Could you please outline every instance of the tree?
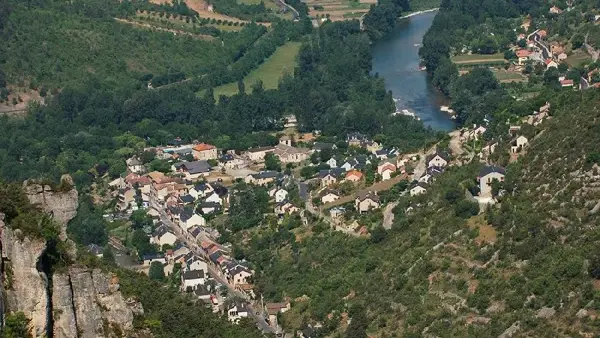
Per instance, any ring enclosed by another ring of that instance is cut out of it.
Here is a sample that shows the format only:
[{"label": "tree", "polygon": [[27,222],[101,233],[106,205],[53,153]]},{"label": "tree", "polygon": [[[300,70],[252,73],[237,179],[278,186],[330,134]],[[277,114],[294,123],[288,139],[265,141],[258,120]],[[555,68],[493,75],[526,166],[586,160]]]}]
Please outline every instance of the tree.
[{"label": "tree", "polygon": [[455,212],[456,216],[463,218],[469,218],[469,217],[477,215],[479,212],[479,205],[477,202],[473,202],[465,199],[458,202],[455,206]]},{"label": "tree", "polygon": [[582,47],[583,43],[584,43],[585,39],[583,35],[579,33],[576,34],[575,33],[571,39],[573,49],[577,49],[581,47]]},{"label": "tree", "polygon": [[151,263],[149,270],[149,277],[154,280],[159,281],[164,281],[165,279],[165,275],[163,265],[159,262],[155,261]]},{"label": "tree", "polygon": [[23,312],[17,312],[6,315],[5,322],[1,337],[4,338],[28,338],[32,337],[28,329],[29,321]]},{"label": "tree", "polygon": [[114,254],[110,245],[106,245],[104,248],[102,257],[102,261],[106,264],[110,265],[114,265],[115,263],[115,258]]},{"label": "tree", "polygon": [[345,338],[367,338],[366,329],[368,325],[367,319],[365,315],[365,310],[362,308],[352,311],[355,312],[352,316],[351,321],[347,329],[345,334]]},{"label": "tree", "polygon": [[278,157],[271,153],[267,153],[265,157],[265,169],[268,170],[281,171],[282,167],[281,168],[281,163]]},{"label": "tree", "polygon": [[371,234],[371,238],[370,238],[373,243],[378,243],[384,240],[387,234],[386,230],[381,225],[377,225],[372,231]]}]

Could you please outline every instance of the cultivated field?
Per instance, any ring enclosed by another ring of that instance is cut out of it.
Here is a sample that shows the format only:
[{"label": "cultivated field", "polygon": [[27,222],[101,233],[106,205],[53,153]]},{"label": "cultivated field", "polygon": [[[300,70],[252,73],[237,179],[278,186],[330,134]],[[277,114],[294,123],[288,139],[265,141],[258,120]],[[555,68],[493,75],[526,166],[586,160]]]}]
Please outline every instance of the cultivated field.
[{"label": "cultivated field", "polygon": [[512,71],[500,70],[494,69],[493,72],[498,81],[502,83],[517,82],[523,82],[527,81],[527,77],[523,76],[521,73]]},{"label": "cultivated field", "polygon": [[[301,43],[297,42],[289,42],[278,48],[271,57],[270,57],[256,69],[249,73],[244,79],[245,88],[247,92],[251,91],[252,85],[261,80],[265,89],[277,89],[280,78],[285,74],[291,74],[296,64],[296,57],[299,51]],[[231,96],[238,92],[237,83],[230,83],[215,88],[214,92],[216,99],[221,95]]]},{"label": "cultivated field", "polygon": [[368,11],[371,4],[375,4],[377,0],[358,0],[354,1],[344,0],[307,0],[304,1],[309,8],[309,15],[316,18],[329,17],[330,20],[335,21],[358,18]]},{"label": "cultivated field", "polygon": [[494,54],[486,55],[482,54],[460,55],[452,57],[451,59],[455,64],[460,65],[468,65],[483,64],[498,63],[502,63],[506,62],[502,53],[498,53]]}]

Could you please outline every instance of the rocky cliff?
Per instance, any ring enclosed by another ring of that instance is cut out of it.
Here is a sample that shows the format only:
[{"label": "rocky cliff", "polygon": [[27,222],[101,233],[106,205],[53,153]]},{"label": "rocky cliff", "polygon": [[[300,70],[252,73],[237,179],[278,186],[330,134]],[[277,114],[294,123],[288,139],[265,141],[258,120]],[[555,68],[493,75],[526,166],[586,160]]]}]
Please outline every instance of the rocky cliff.
[{"label": "rocky cliff", "polygon": [[[33,337],[77,338],[132,337],[133,323],[134,316],[143,314],[143,307],[133,299],[125,299],[119,290],[118,278],[112,274],[101,270],[74,265],[57,269],[49,263],[47,252],[53,247],[51,242],[40,239],[32,239],[25,236],[18,230],[13,230],[3,222],[4,216],[0,213],[0,242],[2,254],[2,292],[0,302],[2,313],[23,312],[30,321],[30,331]],[[25,182],[24,189],[31,203],[37,205],[45,212],[50,213],[61,227],[61,239],[66,242],[66,224],[75,216],[78,202],[77,190],[73,189],[52,190],[51,186]]]},{"label": "rocky cliff", "polygon": [[74,186],[72,179],[68,174],[61,177],[61,189],[53,189],[50,185],[37,183],[30,181],[24,181],[23,189],[31,203],[38,206],[44,211],[51,215],[56,222],[61,225],[61,238],[63,241],[67,239],[66,228],[67,223],[76,216],[78,205],[78,193]]}]

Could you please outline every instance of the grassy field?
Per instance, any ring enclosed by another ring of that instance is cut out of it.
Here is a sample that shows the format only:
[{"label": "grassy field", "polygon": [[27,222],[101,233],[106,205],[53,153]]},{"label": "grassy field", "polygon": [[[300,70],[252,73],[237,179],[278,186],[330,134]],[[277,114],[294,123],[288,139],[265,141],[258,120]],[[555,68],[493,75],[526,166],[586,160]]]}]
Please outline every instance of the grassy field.
[{"label": "grassy field", "polygon": [[492,54],[486,55],[482,54],[460,55],[452,57],[451,59],[454,63],[459,64],[470,64],[485,63],[505,61],[503,53]]},{"label": "grassy field", "polygon": [[522,82],[527,81],[527,78],[525,77],[521,74],[517,72],[513,72],[502,70],[493,70],[493,72],[498,81],[505,83],[506,82]]},{"label": "grassy field", "polygon": [[[251,91],[251,86],[261,79],[264,89],[274,89],[278,87],[279,80],[285,73],[292,73],[296,63],[296,57],[299,51],[301,42],[288,42],[276,50],[274,54],[256,69],[251,72],[244,79],[245,88],[247,92]],[[217,98],[221,95],[231,96],[238,92],[237,83],[230,83],[214,88],[215,97]]]},{"label": "grassy field", "polygon": [[591,56],[584,51],[580,49],[577,49],[566,60],[567,63],[572,67],[577,67],[581,65],[582,63],[587,62],[591,62],[592,60]]},{"label": "grassy field", "polygon": [[238,0],[238,3],[250,5],[258,5],[262,2],[263,2],[266,8],[271,10],[279,17],[283,19],[291,20],[293,19],[293,15],[291,11],[287,11],[286,13],[281,13],[279,6],[276,4],[274,0]]}]

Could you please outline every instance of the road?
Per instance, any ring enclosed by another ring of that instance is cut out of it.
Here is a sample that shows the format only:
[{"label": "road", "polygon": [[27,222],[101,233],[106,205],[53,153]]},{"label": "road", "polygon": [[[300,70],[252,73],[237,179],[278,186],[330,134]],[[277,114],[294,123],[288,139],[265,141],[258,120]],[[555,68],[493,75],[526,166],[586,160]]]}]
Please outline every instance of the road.
[{"label": "road", "polygon": [[541,39],[538,33],[539,30],[536,30],[528,36],[528,40],[530,40],[533,36],[533,39],[535,43],[542,52],[544,59],[548,59],[551,58],[552,54],[551,54],[549,49]]},{"label": "road", "polygon": [[[208,259],[207,255],[199,246],[196,242],[189,241],[181,228],[173,223],[166,214],[161,206],[153,204],[154,208],[159,211],[161,221],[172,230],[181,242],[185,244],[188,248],[197,255]],[[266,321],[263,315],[257,315],[257,310],[255,310],[252,304],[248,303],[248,308],[250,316],[257,324],[257,325],[264,333],[275,333],[276,331]],[[247,296],[238,291],[228,283],[228,281],[220,275],[220,271],[210,264],[208,264],[208,271],[211,276],[220,283],[228,287],[230,294],[233,294],[246,300]],[[212,242],[213,241],[206,237],[201,240],[207,240]],[[262,309],[260,309],[260,313],[262,314]]]}]

